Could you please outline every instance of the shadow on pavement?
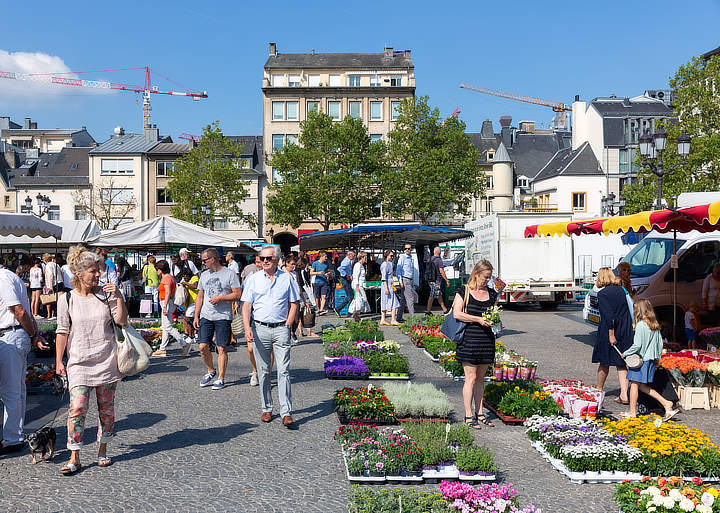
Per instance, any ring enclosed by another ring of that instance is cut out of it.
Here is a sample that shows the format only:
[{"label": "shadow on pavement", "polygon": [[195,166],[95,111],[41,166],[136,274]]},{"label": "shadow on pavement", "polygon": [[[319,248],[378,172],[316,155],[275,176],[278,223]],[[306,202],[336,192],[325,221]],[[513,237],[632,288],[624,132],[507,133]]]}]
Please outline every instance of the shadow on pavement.
[{"label": "shadow on pavement", "polygon": [[167,418],[167,415],[161,413],[147,412],[142,412],[138,413],[132,413],[120,420],[115,422],[115,432],[134,429],[142,429],[150,427]]},{"label": "shadow on pavement", "polygon": [[[124,377],[122,381],[132,381],[137,380],[149,375],[167,373],[178,373],[186,371],[189,369],[187,365],[173,365],[175,362],[171,360],[166,362],[155,363],[152,359],[150,366],[144,371],[133,376]],[[181,356],[177,359],[183,358]]]},{"label": "shadow on pavement", "polygon": [[591,347],[594,347],[596,339],[596,333],[591,333],[589,334],[577,334],[565,335],[565,337],[575,340]]},{"label": "shadow on pavement", "polygon": [[155,441],[140,444],[128,445],[131,451],[113,457],[114,462],[133,460],[164,451],[186,448],[192,446],[205,446],[225,443],[246,433],[254,424],[241,422],[226,426],[200,429],[192,429],[188,428],[161,436]]},{"label": "shadow on pavement", "polygon": [[325,371],[321,371],[306,369],[291,368],[291,381],[293,385],[306,382],[318,381],[325,380]]},{"label": "shadow on pavement", "polygon": [[500,333],[497,338],[501,338],[504,336],[518,335],[528,333],[526,332],[517,330],[507,329],[503,329]]},{"label": "shadow on pavement", "polygon": [[327,399],[317,404],[300,410],[293,411],[293,415],[305,413],[310,413],[310,415],[303,417],[296,417],[295,424],[299,426],[312,421],[331,415],[334,411],[332,403],[332,399]]}]

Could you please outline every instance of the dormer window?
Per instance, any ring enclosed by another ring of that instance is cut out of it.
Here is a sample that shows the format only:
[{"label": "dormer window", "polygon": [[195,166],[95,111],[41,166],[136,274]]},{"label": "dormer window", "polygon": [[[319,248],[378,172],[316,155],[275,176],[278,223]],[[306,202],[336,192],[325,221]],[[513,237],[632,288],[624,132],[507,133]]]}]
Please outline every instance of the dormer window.
[{"label": "dormer window", "polygon": [[517,187],[522,188],[528,188],[529,186],[527,177],[518,177],[517,182]]},{"label": "dormer window", "polygon": [[493,151],[488,151],[487,154],[487,158],[486,156],[487,161],[492,161],[494,158],[495,152]]}]

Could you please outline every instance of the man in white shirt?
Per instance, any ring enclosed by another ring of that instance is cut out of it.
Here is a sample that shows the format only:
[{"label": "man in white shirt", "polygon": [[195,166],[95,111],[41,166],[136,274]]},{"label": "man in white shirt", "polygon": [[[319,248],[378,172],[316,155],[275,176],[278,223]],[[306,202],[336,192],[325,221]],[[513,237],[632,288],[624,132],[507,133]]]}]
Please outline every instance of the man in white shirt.
[{"label": "man in white shirt", "polygon": [[401,305],[398,311],[396,322],[402,322],[405,306],[407,306],[409,315],[414,315],[415,311],[414,306],[417,299],[414,287],[414,264],[412,256],[412,245],[405,242],[403,252],[399,257],[397,262],[396,271],[403,294],[399,295]]},{"label": "man in white shirt", "polygon": [[190,251],[186,248],[182,248],[179,250],[180,264],[180,269],[185,268],[185,267],[189,268],[194,275],[198,275],[198,270],[194,263],[189,259]]},{"label": "man in white shirt", "polygon": [[298,304],[300,296],[297,281],[291,274],[278,270],[278,263],[281,255],[279,246],[264,246],[259,257],[263,269],[251,275],[245,281],[242,295],[245,336],[248,344],[253,343],[258,369],[262,411],[261,421],[266,423],[272,420],[273,403],[271,389],[270,367],[271,363],[270,354],[274,353],[277,366],[279,404],[283,425],[288,428],[293,427],[291,388],[289,371],[290,359],[290,333],[298,311]]},{"label": "man in white shirt", "polygon": [[48,349],[39,334],[36,322],[30,315],[30,306],[25,286],[18,276],[6,269],[0,269],[0,397],[5,409],[0,455],[8,454],[20,451],[24,443],[24,421],[26,406],[26,395],[25,376],[27,365],[27,356],[32,343],[41,349]]},{"label": "man in white shirt", "polygon": [[239,275],[240,272],[238,263],[234,260],[234,256],[232,252],[228,251],[225,256],[226,262],[227,264],[227,268]]}]

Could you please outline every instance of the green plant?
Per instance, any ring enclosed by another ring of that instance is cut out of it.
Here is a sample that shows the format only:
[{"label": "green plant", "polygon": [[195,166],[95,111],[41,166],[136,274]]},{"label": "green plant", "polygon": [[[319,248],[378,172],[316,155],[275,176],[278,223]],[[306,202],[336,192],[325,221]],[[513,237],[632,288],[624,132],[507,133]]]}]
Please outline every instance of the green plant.
[{"label": "green plant", "polygon": [[404,490],[399,488],[374,490],[370,488],[354,485],[348,493],[349,502],[348,509],[349,513],[401,513],[446,513],[450,511],[448,502],[444,501],[439,491]]},{"label": "green plant", "polygon": [[335,410],[344,412],[349,419],[369,419],[385,421],[391,421],[395,419],[395,414],[394,407],[381,388],[374,387],[370,390],[366,387],[355,389],[349,387],[345,387],[335,393],[333,400]]},{"label": "green plant", "polygon": [[346,320],[344,328],[350,332],[352,340],[359,340],[380,341],[384,340],[384,335],[375,322],[370,320],[358,321]]},{"label": "green plant", "polygon": [[498,470],[494,459],[494,453],[485,447],[464,447],[458,450],[456,457],[456,464],[460,472],[471,472],[476,473],[480,472],[489,473],[494,473]]},{"label": "green plant", "polygon": [[474,434],[469,426],[463,423],[457,423],[451,424],[446,438],[446,429],[447,424],[442,422],[412,422],[402,423],[402,428],[414,439],[422,446],[435,441],[439,441],[444,445],[450,445],[463,447],[467,446],[471,446],[474,440]]},{"label": "green plant", "polygon": [[527,392],[519,389],[519,387],[508,392],[496,406],[499,410],[505,414],[520,418],[527,417],[534,415],[550,416],[559,414],[560,408],[550,395],[549,392]]},{"label": "green plant", "polygon": [[420,342],[424,349],[435,358],[438,358],[439,354],[442,352],[456,351],[457,344],[447,337],[434,335],[436,336],[425,336],[420,339]]},{"label": "green plant", "polygon": [[407,357],[398,353],[385,353],[378,351],[369,351],[363,355],[363,359],[368,368],[371,373],[397,373],[408,374],[409,368]]},{"label": "green plant", "polygon": [[429,418],[447,418],[452,410],[452,406],[446,394],[429,383],[420,384],[416,383],[409,384],[394,382],[387,382],[382,385],[388,397],[395,407],[396,416],[400,417]]},{"label": "green plant", "polygon": [[486,384],[484,394],[484,399],[497,407],[504,396],[513,389],[518,388],[523,391],[531,393],[535,392],[539,392],[543,390],[541,386],[537,382],[524,380],[517,380],[510,382],[493,382]]},{"label": "green plant", "polygon": [[464,369],[461,362],[456,360],[454,351],[449,351],[445,353],[440,353],[439,358],[439,364],[445,371],[449,372],[456,377],[460,376],[464,376]]}]

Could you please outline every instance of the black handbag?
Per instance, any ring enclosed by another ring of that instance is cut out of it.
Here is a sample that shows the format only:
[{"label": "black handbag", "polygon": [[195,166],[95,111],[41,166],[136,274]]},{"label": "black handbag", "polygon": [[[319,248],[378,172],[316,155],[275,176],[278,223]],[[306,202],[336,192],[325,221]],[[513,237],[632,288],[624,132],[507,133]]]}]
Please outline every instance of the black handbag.
[{"label": "black handbag", "polygon": [[[449,313],[445,316],[443,324],[440,330],[441,333],[451,340],[457,343],[462,342],[467,324],[468,323],[455,319],[451,308]],[[467,307],[469,292],[469,286],[465,285],[463,312],[467,312]]]}]

